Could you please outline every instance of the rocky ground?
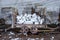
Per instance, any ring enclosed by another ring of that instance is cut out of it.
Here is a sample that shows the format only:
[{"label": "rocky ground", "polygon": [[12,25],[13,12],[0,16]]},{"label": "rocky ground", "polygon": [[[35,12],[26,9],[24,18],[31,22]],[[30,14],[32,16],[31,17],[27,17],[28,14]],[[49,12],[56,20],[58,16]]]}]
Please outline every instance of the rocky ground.
[{"label": "rocky ground", "polygon": [[44,34],[34,35],[30,34],[32,35],[26,35],[26,36],[20,33],[15,33],[17,34],[10,32],[6,32],[8,33],[2,33],[0,36],[0,40],[60,40],[60,34]]}]

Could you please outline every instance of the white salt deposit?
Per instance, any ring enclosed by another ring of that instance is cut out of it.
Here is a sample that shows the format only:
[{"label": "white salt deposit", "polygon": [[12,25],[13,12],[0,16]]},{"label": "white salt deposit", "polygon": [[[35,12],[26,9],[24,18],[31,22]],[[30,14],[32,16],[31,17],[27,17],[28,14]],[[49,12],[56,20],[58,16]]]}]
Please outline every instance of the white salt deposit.
[{"label": "white salt deposit", "polygon": [[7,35],[16,35],[12,32],[11,32]]},{"label": "white salt deposit", "polygon": [[44,19],[41,19],[40,22],[41,25],[44,21]]},{"label": "white salt deposit", "polygon": [[51,40],[55,40],[54,39],[53,35],[51,39],[50,37]]},{"label": "white salt deposit", "polygon": [[33,24],[33,22],[31,21],[25,21],[24,24]]},{"label": "white salt deposit", "polygon": [[41,40],[44,40],[44,38],[41,38]]},{"label": "white salt deposit", "polygon": [[35,24],[39,24],[39,22],[35,22]]},{"label": "white salt deposit", "polygon": [[[23,15],[19,16],[17,16],[17,24],[23,24],[21,23],[26,24],[33,24],[34,21],[35,23],[36,24],[40,24],[38,23],[42,24],[44,21],[43,17],[41,20],[41,17],[36,15],[36,13],[32,14],[34,15],[30,14],[24,14],[24,17]],[[32,17],[31,18],[31,16],[32,16]]]},{"label": "white salt deposit", "polygon": [[13,40],[20,40],[20,38],[13,38],[15,39],[10,39]]}]

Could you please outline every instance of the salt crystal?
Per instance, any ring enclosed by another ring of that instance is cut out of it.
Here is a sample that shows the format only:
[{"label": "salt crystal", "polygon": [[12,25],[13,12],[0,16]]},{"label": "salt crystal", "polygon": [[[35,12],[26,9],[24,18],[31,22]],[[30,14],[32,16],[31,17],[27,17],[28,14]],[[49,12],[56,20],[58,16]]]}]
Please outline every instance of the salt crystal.
[{"label": "salt crystal", "polygon": [[44,38],[41,38],[41,40],[44,40]]},{"label": "salt crystal", "polygon": [[35,22],[35,24],[39,24],[39,22]]},{"label": "salt crystal", "polygon": [[33,24],[33,22],[31,21],[25,21],[24,24]]},{"label": "salt crystal", "polygon": [[54,37],[52,36],[51,40],[54,40]]},{"label": "salt crystal", "polygon": [[9,38],[12,38],[12,36],[9,36]]},{"label": "salt crystal", "polygon": [[40,23],[41,25],[44,21],[44,19],[41,19]]},{"label": "salt crystal", "polygon": [[12,32],[9,32],[11,33],[7,35],[16,35]]}]

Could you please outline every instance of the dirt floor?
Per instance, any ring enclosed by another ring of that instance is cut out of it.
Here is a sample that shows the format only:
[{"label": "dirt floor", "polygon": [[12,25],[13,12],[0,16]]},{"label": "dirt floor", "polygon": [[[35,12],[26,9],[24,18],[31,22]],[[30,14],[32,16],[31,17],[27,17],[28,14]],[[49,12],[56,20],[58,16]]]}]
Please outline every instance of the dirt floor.
[{"label": "dirt floor", "polygon": [[60,33],[56,34],[44,34],[34,35],[30,34],[32,35],[26,35],[26,36],[20,33],[17,33],[15,34],[11,32],[6,32],[8,33],[2,33],[0,36],[0,40],[60,40]]}]

